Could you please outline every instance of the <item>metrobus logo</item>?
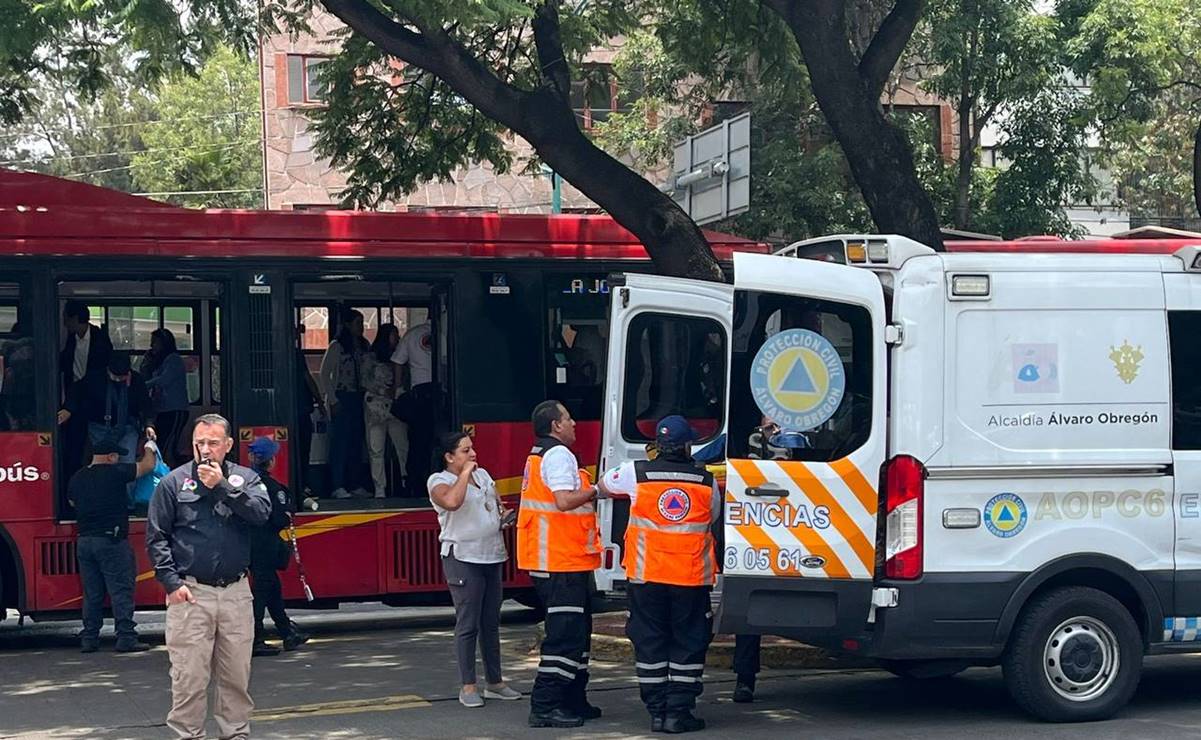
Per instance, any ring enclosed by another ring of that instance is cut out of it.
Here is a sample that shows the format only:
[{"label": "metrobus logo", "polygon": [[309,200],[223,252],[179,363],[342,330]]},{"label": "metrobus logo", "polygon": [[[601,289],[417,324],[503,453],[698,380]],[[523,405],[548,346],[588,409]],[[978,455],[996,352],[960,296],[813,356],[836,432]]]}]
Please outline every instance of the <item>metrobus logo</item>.
[{"label": "metrobus logo", "polygon": [[0,483],[11,483],[32,482],[40,480],[48,480],[50,476],[48,472],[41,471],[38,467],[30,465],[23,465],[20,461],[5,467],[0,467]]}]

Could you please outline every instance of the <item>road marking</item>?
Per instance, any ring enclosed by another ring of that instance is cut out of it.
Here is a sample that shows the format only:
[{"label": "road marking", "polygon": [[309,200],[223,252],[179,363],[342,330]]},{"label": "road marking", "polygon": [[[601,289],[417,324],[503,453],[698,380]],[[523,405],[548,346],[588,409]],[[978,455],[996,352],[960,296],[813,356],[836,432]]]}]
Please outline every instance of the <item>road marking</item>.
[{"label": "road marking", "polygon": [[359,699],[308,704],[286,707],[264,708],[255,711],[252,716],[253,721],[265,722],[306,717],[341,715],[365,712],[391,711],[405,709],[431,707],[431,703],[417,695],[398,695],[388,697]]}]

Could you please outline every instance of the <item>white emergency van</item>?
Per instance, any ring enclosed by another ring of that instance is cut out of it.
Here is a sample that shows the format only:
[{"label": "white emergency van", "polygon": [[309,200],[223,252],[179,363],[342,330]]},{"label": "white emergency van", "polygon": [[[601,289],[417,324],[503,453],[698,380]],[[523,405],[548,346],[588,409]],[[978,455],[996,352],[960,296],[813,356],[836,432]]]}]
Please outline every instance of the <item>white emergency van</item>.
[{"label": "white emergency van", "polygon": [[[725,440],[726,480],[722,590],[717,629],[722,632],[775,634],[836,650],[874,657],[898,675],[948,676],[972,665],[1001,665],[1015,701],[1041,719],[1069,721],[1108,717],[1128,702],[1138,683],[1144,654],[1201,651],[1201,242],[1172,254],[941,253],[898,236],[840,236],[800,243],[777,255],[735,254],[733,285],[629,274],[614,285],[601,469],[644,456],[658,417],[681,412],[706,436],[694,450]],[[600,586],[619,584],[623,503],[605,500],[600,508],[607,551]]]}]

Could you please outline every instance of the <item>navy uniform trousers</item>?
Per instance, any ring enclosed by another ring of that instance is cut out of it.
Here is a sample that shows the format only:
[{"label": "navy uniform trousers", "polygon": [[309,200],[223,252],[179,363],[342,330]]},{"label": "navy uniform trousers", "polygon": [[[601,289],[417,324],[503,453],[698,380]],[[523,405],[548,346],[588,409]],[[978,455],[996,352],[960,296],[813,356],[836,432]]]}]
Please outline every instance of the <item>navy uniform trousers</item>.
[{"label": "navy uniform trousers", "polygon": [[576,715],[587,705],[586,690],[589,677],[588,668],[592,630],[592,613],[590,596],[591,572],[551,572],[548,577],[532,577],[538,594],[546,608],[545,633],[541,648],[541,659],[531,695],[531,712],[543,714],[559,708]]},{"label": "navy uniform trousers", "polygon": [[703,692],[703,673],[706,654],[712,637],[712,617],[709,586],[682,586],[654,583],[632,584],[628,585],[629,616],[626,632],[634,647],[637,679],[643,701],[652,717],[679,716],[689,714],[695,707],[697,697]]}]

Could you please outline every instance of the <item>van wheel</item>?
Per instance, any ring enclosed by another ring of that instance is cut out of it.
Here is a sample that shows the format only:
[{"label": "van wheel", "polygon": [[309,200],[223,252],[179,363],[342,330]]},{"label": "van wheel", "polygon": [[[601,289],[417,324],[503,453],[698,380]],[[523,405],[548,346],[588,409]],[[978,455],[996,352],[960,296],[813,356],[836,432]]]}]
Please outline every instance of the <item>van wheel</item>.
[{"label": "van wheel", "polygon": [[968,663],[962,661],[946,660],[881,660],[880,664],[883,669],[896,676],[902,678],[920,680],[925,680],[949,678],[958,674],[970,667]]},{"label": "van wheel", "polygon": [[1143,654],[1143,640],[1131,615],[1121,603],[1106,593],[1088,587],[1065,587],[1040,596],[1025,607],[1013,631],[1002,665],[1007,686],[1015,702],[1030,714],[1047,721],[1062,722],[1098,720],[1108,718],[1128,703],[1139,683]]}]

